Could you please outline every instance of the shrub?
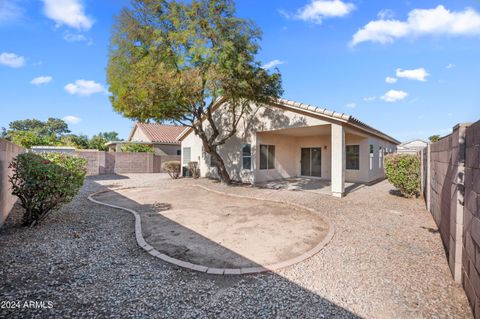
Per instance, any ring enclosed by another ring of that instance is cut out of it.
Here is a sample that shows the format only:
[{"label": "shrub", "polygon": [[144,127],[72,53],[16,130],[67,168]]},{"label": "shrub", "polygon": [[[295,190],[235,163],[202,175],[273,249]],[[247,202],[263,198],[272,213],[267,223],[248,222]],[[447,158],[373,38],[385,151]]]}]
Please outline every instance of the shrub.
[{"label": "shrub", "polygon": [[58,209],[64,204],[70,202],[77,193],[83,184],[86,173],[87,160],[82,158],[60,153],[49,153],[41,154],[26,153],[18,155],[11,163],[9,167],[13,169],[13,175],[8,178],[12,186],[12,194],[18,197],[22,206],[25,210],[23,217],[23,226],[32,226],[42,221],[50,212]]},{"label": "shrub", "polygon": [[407,197],[419,196],[420,192],[420,171],[421,165],[419,156],[403,154],[390,154],[385,157],[385,170],[387,178],[395,187],[399,189],[402,194]]},{"label": "shrub", "polygon": [[188,163],[188,167],[192,177],[195,179],[199,178],[200,176],[200,170],[198,166],[198,162],[195,161],[191,161]]},{"label": "shrub", "polygon": [[153,153],[154,151],[153,147],[151,145],[139,144],[135,144],[131,143],[133,144],[126,144],[121,147],[121,151],[124,152],[148,152]]},{"label": "shrub", "polygon": [[178,179],[180,175],[181,169],[181,165],[179,161],[168,161],[163,164],[163,169],[169,174],[172,179]]}]

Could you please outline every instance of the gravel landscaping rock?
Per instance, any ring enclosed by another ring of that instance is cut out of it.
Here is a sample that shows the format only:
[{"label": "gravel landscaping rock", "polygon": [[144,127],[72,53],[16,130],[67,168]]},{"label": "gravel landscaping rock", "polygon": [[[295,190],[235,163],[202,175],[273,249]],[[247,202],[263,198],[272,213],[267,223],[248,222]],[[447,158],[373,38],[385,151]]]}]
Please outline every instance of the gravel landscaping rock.
[{"label": "gravel landscaping rock", "polygon": [[[125,176],[105,176],[88,178],[78,197],[70,204],[35,228],[18,228],[19,210],[15,210],[0,231],[0,301],[19,301],[23,306],[19,309],[0,308],[0,318],[34,318],[59,317],[70,318],[147,318],[327,318],[331,317],[350,318],[358,317],[381,318],[471,318],[471,312],[462,288],[452,280],[443,248],[433,220],[420,200],[405,199],[389,193],[393,188],[386,182],[363,188],[342,199],[299,191],[259,189],[247,186],[228,187],[208,180],[170,180],[163,174],[133,175]],[[91,193],[114,187],[161,186],[166,183],[199,184],[209,188],[234,194],[287,201],[314,208],[334,223],[336,231],[334,238],[320,253],[305,261],[274,273],[234,276],[209,275],[176,268],[148,254],[136,244],[134,232],[134,218],[130,213],[90,203],[86,198]],[[51,309],[24,306],[25,301],[52,303]]]}]

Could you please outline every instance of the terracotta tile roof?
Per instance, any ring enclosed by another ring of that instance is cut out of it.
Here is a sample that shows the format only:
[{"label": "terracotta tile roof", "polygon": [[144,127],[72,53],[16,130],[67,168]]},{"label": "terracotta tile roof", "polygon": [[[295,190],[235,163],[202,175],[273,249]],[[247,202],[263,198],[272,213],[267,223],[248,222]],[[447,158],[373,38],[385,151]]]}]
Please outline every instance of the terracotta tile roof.
[{"label": "terracotta tile roof", "polygon": [[178,144],[181,143],[177,139],[181,132],[183,132],[185,128],[184,126],[166,125],[154,123],[137,123],[136,128],[141,130],[147,137],[152,143]]}]

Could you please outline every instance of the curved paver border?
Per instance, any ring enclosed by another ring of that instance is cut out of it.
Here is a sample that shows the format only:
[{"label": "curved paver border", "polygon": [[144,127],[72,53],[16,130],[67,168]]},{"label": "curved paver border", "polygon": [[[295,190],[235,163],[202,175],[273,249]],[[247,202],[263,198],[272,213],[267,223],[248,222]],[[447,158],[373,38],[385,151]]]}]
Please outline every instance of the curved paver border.
[{"label": "curved paver border", "polygon": [[[332,223],[328,218],[321,216],[329,228],[328,232],[322,241],[314,247],[301,255],[286,261],[264,266],[255,267],[233,268],[221,268],[209,267],[180,260],[169,256],[160,252],[146,242],[143,236],[141,224],[141,217],[139,213],[134,210],[128,208],[107,203],[94,199],[94,196],[104,193],[112,191],[135,188],[149,188],[147,187],[126,187],[124,188],[119,188],[106,190],[93,193],[88,196],[88,200],[94,203],[101,205],[126,211],[132,213],[135,218],[135,234],[136,240],[139,246],[151,255],[176,266],[199,272],[218,275],[229,275],[252,274],[276,270],[296,264],[313,256],[319,252],[330,242],[334,235],[334,227]],[[211,189],[202,185],[194,184],[195,186],[211,192],[227,196],[265,201],[282,204],[286,204],[310,211],[310,212],[321,215],[317,211],[308,207],[298,204],[280,200],[264,199],[251,196],[246,196],[228,193]]]}]

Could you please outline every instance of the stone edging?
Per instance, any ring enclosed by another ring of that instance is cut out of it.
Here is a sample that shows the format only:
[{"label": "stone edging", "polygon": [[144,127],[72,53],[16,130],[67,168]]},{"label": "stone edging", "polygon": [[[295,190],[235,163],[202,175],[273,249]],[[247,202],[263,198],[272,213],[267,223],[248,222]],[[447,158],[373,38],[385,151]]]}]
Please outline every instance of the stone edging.
[{"label": "stone edging", "polygon": [[[114,205],[99,201],[93,198],[94,196],[111,191],[126,189],[128,188],[116,188],[93,193],[88,196],[88,200],[97,204],[130,212],[135,216],[135,232],[136,240],[139,246],[151,255],[174,265],[191,270],[209,274],[222,275],[230,275],[251,274],[277,270],[283,268],[296,264],[309,258],[321,251],[331,240],[334,234],[334,226],[326,217],[320,216],[327,224],[329,228],[328,232],[322,241],[313,248],[299,256],[289,260],[269,265],[256,267],[234,268],[214,268],[187,262],[171,257],[158,251],[146,242],[143,236],[141,224],[141,217],[139,213],[134,210],[120,206]],[[208,188],[202,185],[194,184],[195,186],[214,193],[234,197],[258,200],[291,205],[318,214],[318,212],[310,208],[297,204],[279,200],[263,199],[247,196],[226,193]]]}]

